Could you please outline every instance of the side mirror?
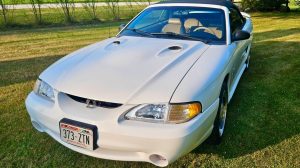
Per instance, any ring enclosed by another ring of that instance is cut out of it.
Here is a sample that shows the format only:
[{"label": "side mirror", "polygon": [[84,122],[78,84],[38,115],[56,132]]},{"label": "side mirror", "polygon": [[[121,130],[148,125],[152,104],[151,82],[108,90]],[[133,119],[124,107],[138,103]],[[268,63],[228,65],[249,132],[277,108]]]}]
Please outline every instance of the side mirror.
[{"label": "side mirror", "polygon": [[250,34],[249,32],[241,30],[238,31],[234,34],[232,38],[232,42],[237,41],[249,39],[251,35]]},{"label": "side mirror", "polygon": [[127,25],[125,24],[121,24],[119,27],[119,31],[120,31]]}]

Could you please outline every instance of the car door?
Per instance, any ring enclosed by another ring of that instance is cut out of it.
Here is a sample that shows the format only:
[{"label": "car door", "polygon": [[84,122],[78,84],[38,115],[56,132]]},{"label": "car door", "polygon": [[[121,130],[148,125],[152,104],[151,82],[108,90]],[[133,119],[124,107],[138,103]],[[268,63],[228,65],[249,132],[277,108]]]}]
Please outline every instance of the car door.
[{"label": "car door", "polygon": [[[233,55],[233,62],[232,71],[231,82],[229,83],[234,83],[242,69],[244,64],[244,60],[246,49],[247,51],[246,41],[244,40],[240,41],[232,41],[231,46],[234,50]],[[245,20],[237,9],[232,8],[231,7],[229,16],[230,20],[231,37],[238,31],[243,29],[243,27],[245,24]]]}]

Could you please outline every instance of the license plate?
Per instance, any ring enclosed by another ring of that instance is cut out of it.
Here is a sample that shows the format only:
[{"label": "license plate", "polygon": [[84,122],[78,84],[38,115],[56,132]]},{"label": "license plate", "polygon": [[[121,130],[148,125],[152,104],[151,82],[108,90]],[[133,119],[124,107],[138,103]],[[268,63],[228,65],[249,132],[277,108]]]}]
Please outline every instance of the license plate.
[{"label": "license plate", "polygon": [[60,138],[65,142],[79,147],[91,150],[93,150],[96,148],[97,132],[97,127],[93,125],[91,125],[68,119],[62,119],[59,124],[60,130]]}]

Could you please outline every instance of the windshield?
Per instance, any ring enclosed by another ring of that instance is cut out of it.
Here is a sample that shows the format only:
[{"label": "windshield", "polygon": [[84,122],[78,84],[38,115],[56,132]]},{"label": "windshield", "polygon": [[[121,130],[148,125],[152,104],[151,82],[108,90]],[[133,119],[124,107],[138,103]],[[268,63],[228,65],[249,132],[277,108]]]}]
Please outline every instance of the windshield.
[{"label": "windshield", "polygon": [[225,18],[224,11],[220,9],[209,8],[199,7],[177,7],[155,7],[149,8],[145,10],[130,23],[120,34],[120,36],[142,36],[156,38],[177,38],[189,40],[198,40],[214,42],[226,42],[226,37]]}]

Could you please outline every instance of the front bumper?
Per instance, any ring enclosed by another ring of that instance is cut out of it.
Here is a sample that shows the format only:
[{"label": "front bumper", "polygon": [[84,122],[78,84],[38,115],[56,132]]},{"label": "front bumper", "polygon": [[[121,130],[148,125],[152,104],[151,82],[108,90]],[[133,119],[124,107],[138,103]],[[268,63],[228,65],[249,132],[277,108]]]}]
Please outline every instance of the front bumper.
[{"label": "front bumper", "polygon": [[[140,161],[149,162],[157,166],[163,167],[174,161],[181,156],[189,152],[205,140],[210,134],[213,127],[213,123],[218,107],[218,99],[205,111],[187,123],[179,124],[163,124],[124,120],[120,117],[124,112],[133,107],[133,105],[124,105],[115,109],[108,109],[100,108],[90,109],[86,108],[84,104],[71,104],[64,96],[59,96],[58,104],[51,102],[39,96],[32,92],[28,96],[26,100],[26,107],[34,127],[39,131],[47,133],[57,141],[69,148],[78,152],[95,157],[106,159],[128,161]],[[97,144],[98,148],[92,151],[68,144],[64,142],[60,139],[59,122],[63,118],[67,118],[89,124],[96,125],[98,129],[98,137]]]}]

